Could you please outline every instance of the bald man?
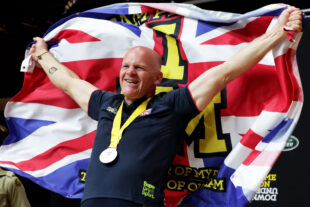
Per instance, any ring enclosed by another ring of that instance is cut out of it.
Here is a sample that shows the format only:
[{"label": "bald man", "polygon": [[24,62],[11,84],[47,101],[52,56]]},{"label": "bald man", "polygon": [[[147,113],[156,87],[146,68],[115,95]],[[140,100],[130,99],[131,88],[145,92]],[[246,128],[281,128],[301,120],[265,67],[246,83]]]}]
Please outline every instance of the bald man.
[{"label": "bald man", "polygon": [[120,72],[120,84],[123,94],[117,94],[110,92],[98,90],[95,86],[81,79],[68,68],[57,61],[48,50],[47,45],[41,37],[34,38],[35,42],[30,51],[33,59],[39,63],[55,86],[62,90],[75,100],[78,105],[92,118],[98,121],[96,136],[87,172],[86,183],[82,203],[83,207],[105,206],[109,207],[113,206],[122,207],[163,206],[165,181],[165,176],[171,164],[188,122],[207,106],[214,96],[226,86],[232,80],[247,71],[260,61],[266,53],[287,36],[284,27],[289,27],[296,32],[300,32],[302,28],[301,17],[301,11],[293,6],[282,12],[276,25],[269,31],[244,48],[226,62],[205,72],[187,86],[168,93],[161,93],[155,96],[155,87],[162,81],[161,58],[155,51],[145,47],[135,47],[129,50],[123,60]]}]

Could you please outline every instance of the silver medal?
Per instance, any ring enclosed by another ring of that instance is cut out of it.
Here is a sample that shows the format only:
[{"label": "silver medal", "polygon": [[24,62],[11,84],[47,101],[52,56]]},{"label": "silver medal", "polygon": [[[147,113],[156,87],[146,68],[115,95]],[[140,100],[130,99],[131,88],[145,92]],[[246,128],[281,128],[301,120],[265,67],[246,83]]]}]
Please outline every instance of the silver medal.
[{"label": "silver medal", "polygon": [[110,147],[101,152],[100,157],[99,155],[99,159],[102,163],[107,164],[113,162],[116,158],[118,153],[117,152],[116,148],[112,148]]}]

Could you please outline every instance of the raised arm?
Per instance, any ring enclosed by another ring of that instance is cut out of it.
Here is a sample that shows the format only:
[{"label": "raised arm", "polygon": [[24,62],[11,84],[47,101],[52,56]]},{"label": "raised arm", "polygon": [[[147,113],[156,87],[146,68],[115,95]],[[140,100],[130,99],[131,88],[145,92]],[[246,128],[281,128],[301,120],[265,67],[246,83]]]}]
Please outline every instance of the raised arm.
[{"label": "raised arm", "polygon": [[266,53],[279,43],[282,40],[287,37],[287,35],[283,28],[286,27],[290,28],[296,32],[300,32],[302,29],[302,17],[300,9],[294,7],[290,7],[282,12],[280,16],[276,25],[268,32],[258,38],[242,49],[238,52],[232,57],[224,63],[213,68],[205,72],[201,75],[189,85],[189,89],[196,104],[199,110],[203,110],[218,92],[222,90],[230,81],[239,76],[250,69],[254,66],[264,57]]},{"label": "raised arm", "polygon": [[46,43],[43,39],[39,37],[35,37],[33,40],[37,42],[31,46],[30,53],[32,55],[32,59],[36,61],[40,64],[47,75],[53,84],[71,97],[86,113],[88,109],[88,102],[90,98],[92,92],[98,88],[88,82],[83,80],[75,73],[64,65],[57,61],[49,51]]}]

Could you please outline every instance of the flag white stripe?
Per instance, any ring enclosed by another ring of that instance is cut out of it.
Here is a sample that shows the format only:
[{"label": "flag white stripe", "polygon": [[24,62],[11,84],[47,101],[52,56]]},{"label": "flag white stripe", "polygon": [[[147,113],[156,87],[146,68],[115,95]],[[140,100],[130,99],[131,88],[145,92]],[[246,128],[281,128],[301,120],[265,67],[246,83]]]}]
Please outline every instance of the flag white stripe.
[{"label": "flag white stripe", "polygon": [[287,115],[286,118],[293,119],[294,122],[297,123],[297,121],[299,118],[302,110],[303,104],[303,102],[297,101],[293,101],[291,105]]},{"label": "flag white stripe", "polygon": [[250,128],[257,118],[257,116],[242,117],[240,116],[222,116],[221,118],[222,130],[223,134],[225,134],[229,133],[230,135],[232,145],[233,149],[241,139],[243,134],[246,134],[247,132]]},{"label": "flag white stripe", "polygon": [[262,137],[264,137],[276,126],[283,120],[286,114],[286,113],[264,111],[263,111],[262,111],[260,115],[258,116],[256,120],[251,127],[251,130]]},{"label": "flag white stripe", "polygon": [[78,116],[73,118],[77,118],[81,116],[89,117],[87,118],[91,120],[92,120],[83,110],[79,108],[71,109],[67,109],[55,106],[36,103],[14,102],[11,101],[7,103],[4,113],[5,117],[16,117],[26,119],[35,119],[52,121],[56,122],[61,121],[64,119],[71,119],[72,116]]},{"label": "flag white stripe", "polygon": [[225,159],[224,161],[225,165],[231,168],[236,169],[241,165],[248,156],[253,150],[243,145],[239,142],[229,154]]},{"label": "flag white stripe", "polygon": [[204,166],[204,163],[202,158],[197,158],[195,157],[194,148],[194,141],[188,146],[187,147],[187,151],[189,163],[190,168],[191,167],[198,168],[202,168],[200,167]]},{"label": "flag white stripe", "polygon": [[79,153],[67,156],[64,158],[43,169],[35,171],[24,171],[35,177],[40,177],[45,176],[64,166],[68,165],[79,160],[81,160],[89,158],[92,150],[90,149]]},{"label": "flag white stripe", "polygon": [[138,4],[131,4],[130,6],[129,4],[128,11],[129,14],[135,14],[143,12],[141,10],[141,6]]},{"label": "flag white stripe", "polygon": [[270,166],[249,166],[241,165],[233,174],[231,177],[231,181],[233,182],[235,186],[243,186],[241,187],[249,190],[256,191],[267,175],[271,168]]},{"label": "flag white stripe", "polygon": [[[56,107],[41,104],[27,103],[14,103],[10,102],[9,104],[14,106],[10,112],[6,113],[6,117],[15,117],[19,112],[20,114],[19,118],[30,119],[37,119],[44,120],[45,116],[49,117],[51,121],[56,121],[56,123],[39,128],[27,137],[15,143],[4,145],[0,148],[0,160],[7,161],[5,160],[10,160],[17,162],[30,159],[63,142],[80,137],[93,131],[96,130],[97,125],[97,121],[93,120],[80,109],[63,109]],[[61,121],[52,119],[52,117],[63,120]],[[30,112],[37,112],[41,112],[34,115]],[[41,119],[35,116],[41,116]],[[32,150],[36,148],[36,152]]]}]

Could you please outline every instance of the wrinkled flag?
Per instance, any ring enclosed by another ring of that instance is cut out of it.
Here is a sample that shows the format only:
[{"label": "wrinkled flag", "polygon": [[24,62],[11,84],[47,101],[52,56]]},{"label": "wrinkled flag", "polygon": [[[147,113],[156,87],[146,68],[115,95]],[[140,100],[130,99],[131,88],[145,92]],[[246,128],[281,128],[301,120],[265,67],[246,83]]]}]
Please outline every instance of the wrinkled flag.
[{"label": "wrinkled flag", "polygon": [[[206,109],[188,124],[184,145],[179,151],[168,173],[165,194],[166,206],[176,206],[181,203],[191,204],[197,206],[245,206],[252,198],[284,147],[296,124],[300,114],[303,102],[303,94],[296,61],[296,51],[301,35],[294,35],[295,41],[284,40],[271,51],[251,70],[229,83],[225,89],[215,96]],[[273,4],[245,14],[237,14],[205,10],[187,4],[122,3],[93,9],[75,14],[62,19],[50,27],[44,36],[49,45],[51,53],[61,62],[77,73],[81,77],[103,90],[120,92],[118,77],[122,59],[127,50],[134,46],[142,45],[155,49],[162,57],[163,82],[157,87],[157,92],[169,91],[188,84],[205,71],[225,61],[240,49],[271,28],[286,5],[282,4]],[[0,165],[46,188],[69,198],[78,198],[82,196],[87,166],[92,148],[97,123],[79,108],[77,104],[50,82],[42,70],[35,66],[33,71],[25,72],[24,85],[20,92],[10,100],[5,109],[5,116],[10,133],[0,149]]]}]

